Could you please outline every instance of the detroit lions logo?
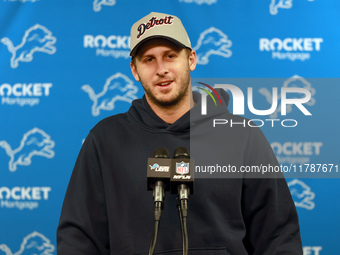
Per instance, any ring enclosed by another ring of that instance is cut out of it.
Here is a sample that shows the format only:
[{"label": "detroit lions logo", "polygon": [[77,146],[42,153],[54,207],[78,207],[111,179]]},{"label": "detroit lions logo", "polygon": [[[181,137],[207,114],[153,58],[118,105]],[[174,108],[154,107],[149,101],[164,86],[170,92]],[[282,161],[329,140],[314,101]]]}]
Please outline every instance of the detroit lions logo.
[{"label": "detroit lions logo", "polygon": [[117,73],[109,77],[104,85],[103,90],[99,93],[95,95],[93,88],[88,85],[84,85],[80,88],[87,93],[88,93],[89,97],[93,102],[92,109],[92,116],[98,116],[101,110],[114,110],[116,101],[122,101],[130,103],[135,99],[137,99],[136,93],[138,92],[138,87],[134,85],[132,80],[125,75],[121,73]]},{"label": "detroit lions logo", "polygon": [[198,40],[197,45],[192,49],[196,51],[197,57],[197,63],[204,65],[209,63],[209,57],[212,55],[216,55],[221,56],[225,58],[229,58],[232,54],[230,48],[233,42],[227,38],[229,37],[220,30],[214,27],[212,27],[202,32]]},{"label": "detroit lions logo", "polygon": [[43,235],[35,231],[24,238],[19,251],[12,253],[11,249],[5,244],[0,244],[0,254],[9,255],[35,255],[39,254],[44,255],[53,255],[53,253],[52,253],[55,249],[54,245]]},{"label": "detroit lions logo", "polygon": [[[306,105],[311,106],[315,105],[316,100],[313,96],[315,95],[315,90],[309,82],[303,78],[297,75],[294,75],[294,76],[288,79],[284,82],[283,87],[291,87],[302,88],[306,89],[310,91],[312,97],[311,98],[306,104],[305,102]],[[272,103],[272,93],[266,88],[261,88],[260,90],[259,88],[259,93],[263,95],[266,99],[268,103],[272,105],[273,101]],[[273,113],[268,116],[273,119],[274,119],[278,117],[278,113],[281,112],[281,107],[278,107]],[[287,115],[288,113],[292,112],[293,108],[291,104],[288,104],[286,110]],[[296,96],[291,98],[301,98],[304,96],[300,94],[302,93],[294,93],[290,94]],[[278,100],[281,100],[281,94],[278,95]]]},{"label": "detroit lions logo", "polygon": [[6,37],[1,39],[1,42],[6,45],[9,51],[12,55],[10,63],[12,68],[17,68],[20,62],[31,62],[33,59],[33,54],[36,52],[43,52],[49,54],[53,54],[57,51],[54,45],[56,42],[56,37],[52,36],[52,33],[45,27],[37,23],[36,25],[27,30],[23,36],[21,44],[15,47],[10,39]]},{"label": "detroit lions logo", "polygon": [[290,190],[293,199],[296,206],[310,210],[314,209],[315,205],[316,204],[312,201],[315,197],[315,193],[310,190],[312,189],[303,182],[297,179],[295,179],[287,183]]},{"label": "detroit lions logo", "polygon": [[159,164],[155,163],[153,164],[155,165],[149,165],[151,170],[154,170],[159,168],[160,167]]},{"label": "detroit lions logo", "polygon": [[102,9],[102,5],[108,6],[112,6],[116,4],[116,0],[94,0],[93,5],[93,10],[97,12],[98,12]]},{"label": "detroit lions logo", "polygon": [[[292,8],[293,4],[292,3],[293,0],[271,0],[271,3],[269,8],[270,12],[270,14],[275,15],[278,13],[278,9],[280,8],[284,9],[288,9]],[[315,1],[313,0],[307,0],[310,1]]]},{"label": "detroit lions logo", "polygon": [[43,131],[37,128],[33,128],[33,129],[24,134],[19,147],[16,149],[12,150],[11,146],[5,141],[0,141],[0,147],[2,147],[10,158],[9,165],[9,170],[13,172],[17,170],[17,166],[19,165],[23,166],[27,166],[31,164],[33,156],[42,156],[48,158],[54,158],[55,153],[52,149],[54,148],[55,142],[51,140],[50,136]]}]

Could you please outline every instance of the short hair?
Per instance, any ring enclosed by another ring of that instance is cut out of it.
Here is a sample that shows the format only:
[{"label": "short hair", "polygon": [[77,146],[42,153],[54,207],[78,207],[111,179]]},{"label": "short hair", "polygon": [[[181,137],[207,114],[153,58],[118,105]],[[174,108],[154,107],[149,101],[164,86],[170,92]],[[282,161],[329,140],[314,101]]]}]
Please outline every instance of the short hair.
[{"label": "short hair", "polygon": [[[136,56],[138,55],[138,51],[137,50],[136,55],[132,56],[131,58],[131,62],[136,68]],[[188,48],[181,48],[184,49],[186,51],[187,57],[189,57],[191,52],[192,52],[192,49]]]}]

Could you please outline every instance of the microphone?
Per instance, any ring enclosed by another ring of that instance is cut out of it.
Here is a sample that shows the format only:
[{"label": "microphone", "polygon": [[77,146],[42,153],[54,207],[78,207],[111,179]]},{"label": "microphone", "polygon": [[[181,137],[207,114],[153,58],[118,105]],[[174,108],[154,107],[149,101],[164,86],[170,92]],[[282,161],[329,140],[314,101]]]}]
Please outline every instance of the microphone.
[{"label": "microphone", "polygon": [[[189,152],[187,148],[183,147],[178,147],[174,153],[174,158],[172,163],[170,179],[171,181],[171,194],[179,194],[179,199],[188,199],[188,195],[193,194],[194,188],[193,190],[194,173],[193,166],[193,162],[190,158]],[[187,189],[187,191],[183,190]]]},{"label": "microphone", "polygon": [[154,153],[153,158],[148,158],[147,179],[147,190],[153,190],[154,207],[154,216],[155,218],[154,229],[149,249],[149,255],[154,254],[154,250],[156,245],[160,220],[163,208],[163,204],[165,195],[165,190],[170,190],[170,173],[171,161],[168,150],[162,148],[158,148]]},{"label": "microphone", "polygon": [[182,232],[183,254],[186,255],[188,254],[188,241],[187,222],[188,200],[190,193],[193,194],[193,183],[194,179],[193,172],[193,162],[190,158],[189,151],[184,147],[180,147],[175,150],[174,154],[174,158],[172,163],[170,179],[171,181],[171,194],[178,194],[177,206],[179,214]]},{"label": "microphone", "polygon": [[147,190],[153,190],[154,203],[159,202],[163,203],[164,199],[164,191],[170,190],[170,174],[171,160],[169,157],[169,153],[167,149],[163,148],[158,148],[154,153],[153,158],[148,158],[147,179]]}]

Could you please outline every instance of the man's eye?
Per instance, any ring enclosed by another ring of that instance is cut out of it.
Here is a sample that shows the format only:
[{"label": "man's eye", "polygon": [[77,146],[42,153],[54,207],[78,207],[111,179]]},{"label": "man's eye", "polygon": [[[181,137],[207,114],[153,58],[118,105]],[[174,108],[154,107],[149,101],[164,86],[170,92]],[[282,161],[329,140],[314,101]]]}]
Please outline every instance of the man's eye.
[{"label": "man's eye", "polygon": [[166,59],[169,60],[174,60],[176,56],[177,55],[171,54],[170,54],[166,56]]}]

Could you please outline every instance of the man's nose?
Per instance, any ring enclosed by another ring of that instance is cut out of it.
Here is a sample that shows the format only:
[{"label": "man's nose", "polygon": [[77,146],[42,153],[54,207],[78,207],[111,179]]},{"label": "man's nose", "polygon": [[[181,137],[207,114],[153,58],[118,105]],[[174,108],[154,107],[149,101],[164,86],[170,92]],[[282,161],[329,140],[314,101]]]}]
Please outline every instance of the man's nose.
[{"label": "man's nose", "polygon": [[158,61],[157,64],[157,75],[162,76],[166,75],[168,72],[168,68],[166,64],[166,63],[163,62],[165,61]]}]

